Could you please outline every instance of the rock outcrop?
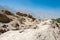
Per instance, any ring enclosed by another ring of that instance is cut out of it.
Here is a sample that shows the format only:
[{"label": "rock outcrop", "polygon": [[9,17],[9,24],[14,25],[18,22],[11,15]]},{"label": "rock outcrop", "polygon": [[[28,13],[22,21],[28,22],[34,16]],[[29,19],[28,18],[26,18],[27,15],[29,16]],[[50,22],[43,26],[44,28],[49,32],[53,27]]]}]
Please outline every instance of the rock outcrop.
[{"label": "rock outcrop", "polygon": [[12,14],[12,13],[8,11],[3,11],[2,9],[2,12],[0,14],[0,40],[60,40],[60,28],[58,23],[50,19],[48,20],[43,21],[35,18],[29,14],[23,14],[19,12],[15,13],[17,14]]},{"label": "rock outcrop", "polygon": [[[39,24],[38,25],[39,28],[37,29],[29,29],[21,30],[13,31],[9,31],[1,35],[0,36],[0,40],[60,40],[60,28],[58,26],[57,28],[56,22],[55,24],[52,20],[49,20],[42,22]],[[33,27],[33,26],[32,25],[32,27]]]}]

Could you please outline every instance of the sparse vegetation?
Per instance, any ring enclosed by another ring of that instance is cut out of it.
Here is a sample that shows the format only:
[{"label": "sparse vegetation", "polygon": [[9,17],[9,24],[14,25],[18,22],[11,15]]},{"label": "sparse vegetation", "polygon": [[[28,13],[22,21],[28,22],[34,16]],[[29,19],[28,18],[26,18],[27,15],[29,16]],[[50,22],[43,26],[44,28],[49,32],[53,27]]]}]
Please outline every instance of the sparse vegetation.
[{"label": "sparse vegetation", "polygon": [[4,23],[8,23],[13,20],[11,19],[9,19],[6,15],[0,14],[0,22]]},{"label": "sparse vegetation", "polygon": [[8,27],[8,25],[4,25],[1,27],[6,28]]},{"label": "sparse vegetation", "polygon": [[58,21],[56,22],[60,23],[60,18],[58,18],[54,21]]},{"label": "sparse vegetation", "polygon": [[17,12],[16,14],[21,16],[25,16],[26,18],[27,14],[22,14],[24,13]]},{"label": "sparse vegetation", "polygon": [[1,10],[4,14],[9,15],[15,15],[10,12],[11,11],[5,10]]}]

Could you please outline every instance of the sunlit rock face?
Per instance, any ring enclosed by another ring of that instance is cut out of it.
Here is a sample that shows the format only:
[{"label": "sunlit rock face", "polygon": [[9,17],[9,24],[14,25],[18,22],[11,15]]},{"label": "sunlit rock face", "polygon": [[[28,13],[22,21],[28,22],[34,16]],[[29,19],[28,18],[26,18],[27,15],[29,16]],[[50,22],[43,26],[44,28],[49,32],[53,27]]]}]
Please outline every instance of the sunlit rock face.
[{"label": "sunlit rock face", "polygon": [[[12,31],[12,30],[5,33],[1,35],[0,36],[0,40],[60,40],[60,29],[56,24],[54,21],[50,20],[45,20],[47,21],[41,21],[41,23],[37,24],[38,29],[37,27],[37,29],[28,29],[22,30]],[[33,27],[33,26],[32,25],[32,27]]]},{"label": "sunlit rock face", "polygon": [[[54,20],[48,19],[48,20],[43,21],[35,18],[29,14],[23,14],[18,12],[16,14],[11,14],[11,12],[5,11],[2,12],[3,17],[0,16],[0,20],[1,22],[0,22],[0,40],[60,40],[60,28],[57,22],[53,21]],[[8,19],[8,20],[5,19]],[[5,17],[4,17],[5,16]],[[4,17],[4,18],[3,17]],[[3,18],[3,19],[2,18]],[[3,19],[4,19],[4,20]],[[3,21],[2,20],[3,20]],[[9,21],[8,20],[9,20]],[[8,22],[7,22],[8,21]]]},{"label": "sunlit rock face", "polygon": [[[29,14],[24,14],[20,13],[16,14],[18,13],[14,14],[10,13],[12,12],[2,10],[2,14],[0,14],[0,15],[4,15],[2,16],[4,17],[0,16],[0,34],[4,33],[11,30],[18,30],[31,29],[37,29],[38,28],[37,23],[38,25],[41,21],[40,20],[35,18]],[[8,20],[7,21],[7,19],[8,19]]]}]

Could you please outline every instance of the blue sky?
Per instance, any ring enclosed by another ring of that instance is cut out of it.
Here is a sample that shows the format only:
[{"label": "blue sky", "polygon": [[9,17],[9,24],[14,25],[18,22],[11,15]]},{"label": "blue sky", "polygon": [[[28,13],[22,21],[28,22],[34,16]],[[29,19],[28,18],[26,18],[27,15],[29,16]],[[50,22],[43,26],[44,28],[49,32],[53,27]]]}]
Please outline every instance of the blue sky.
[{"label": "blue sky", "polygon": [[60,17],[60,0],[0,0],[0,5],[5,6],[7,6],[17,11],[25,12],[30,13],[35,16],[39,18],[56,18]]}]

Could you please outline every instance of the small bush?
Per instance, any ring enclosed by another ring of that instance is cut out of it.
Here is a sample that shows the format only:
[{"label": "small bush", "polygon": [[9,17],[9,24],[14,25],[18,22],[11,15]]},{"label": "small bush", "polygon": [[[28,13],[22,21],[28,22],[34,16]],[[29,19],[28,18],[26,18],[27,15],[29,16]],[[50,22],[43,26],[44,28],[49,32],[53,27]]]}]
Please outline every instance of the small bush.
[{"label": "small bush", "polygon": [[34,20],[32,21],[36,20],[36,18],[31,18]]},{"label": "small bush", "polygon": [[34,22],[35,18],[31,15],[29,13],[28,17],[32,19]]},{"label": "small bush", "polygon": [[58,21],[56,22],[60,23],[60,18],[59,18],[55,20]]},{"label": "small bush", "polygon": [[3,13],[9,15],[15,15],[10,12],[11,11],[6,10],[2,10]]},{"label": "small bush", "polygon": [[58,19],[51,19],[58,22],[59,24],[60,22],[60,18],[56,18]]},{"label": "small bush", "polygon": [[9,19],[6,15],[0,14],[0,22],[4,23],[8,23],[13,20],[11,19]]},{"label": "small bush", "polygon": [[28,16],[29,18],[33,18],[33,16],[29,14]]},{"label": "small bush", "polygon": [[0,33],[2,33],[6,32],[6,30],[0,30]]},{"label": "small bush", "polygon": [[25,14],[18,12],[15,14],[22,16],[30,18],[34,21],[35,19],[32,15],[28,14]]},{"label": "small bush", "polygon": [[15,14],[22,16],[23,16],[23,14],[19,12],[18,12]]},{"label": "small bush", "polygon": [[25,16],[26,18],[27,14],[22,14],[24,13],[17,12],[16,14],[21,16]]}]

